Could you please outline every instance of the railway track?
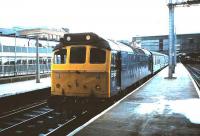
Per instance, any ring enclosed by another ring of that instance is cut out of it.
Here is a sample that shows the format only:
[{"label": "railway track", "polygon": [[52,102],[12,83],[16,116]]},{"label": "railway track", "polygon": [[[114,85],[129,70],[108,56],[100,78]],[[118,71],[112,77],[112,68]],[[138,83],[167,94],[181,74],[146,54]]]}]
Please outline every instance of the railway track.
[{"label": "railway track", "polygon": [[47,106],[47,102],[45,101],[40,101],[42,102],[34,103],[35,104],[28,106],[30,107],[25,107],[17,109],[7,113],[7,114],[1,116],[0,119],[0,135],[5,133],[19,126],[24,123],[29,121],[34,118],[41,115],[45,112],[51,111],[53,109],[48,109]]},{"label": "railway track", "polygon": [[11,113],[0,117],[0,135],[3,136],[13,136],[17,135],[24,136],[30,135],[31,136],[41,136],[46,135],[44,136],[53,135],[65,135],[80,125],[80,123],[83,123],[88,120],[91,116],[91,115],[95,115],[95,113],[90,114],[89,115],[87,111],[82,111],[79,113],[71,113],[69,114],[65,112],[59,112],[52,109],[48,108],[46,101],[39,103],[27,108],[17,110]]},{"label": "railway track", "polygon": [[[115,101],[115,99],[101,105],[93,103],[89,111],[85,110],[80,110],[79,112],[75,111],[76,112],[70,111],[59,111],[59,112],[49,108],[47,105],[46,101],[37,104],[33,104],[32,106],[26,108],[22,108],[18,110],[13,111],[3,116],[0,116],[0,135],[3,136],[17,136],[15,135],[25,136],[29,135],[30,136],[44,136],[58,135],[60,136],[68,134],[76,128],[83,124],[96,115],[113,104],[117,100],[121,98],[126,95],[126,93],[122,93],[118,98],[117,96]],[[137,86],[134,86],[126,90],[127,93]]]},{"label": "railway track", "polygon": [[47,104],[47,100],[42,100],[44,101],[41,101],[30,104],[17,108],[6,112],[1,113],[0,116],[0,120],[3,118],[14,115],[18,113],[21,113],[32,109],[43,105]]},{"label": "railway track", "polygon": [[198,87],[200,88],[200,69],[198,69],[198,68],[188,64],[185,65],[185,66],[192,76]]}]

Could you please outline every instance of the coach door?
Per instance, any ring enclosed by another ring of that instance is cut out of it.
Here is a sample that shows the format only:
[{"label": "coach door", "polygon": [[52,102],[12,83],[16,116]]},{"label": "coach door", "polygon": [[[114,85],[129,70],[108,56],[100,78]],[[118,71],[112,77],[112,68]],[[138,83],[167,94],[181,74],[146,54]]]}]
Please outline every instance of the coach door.
[{"label": "coach door", "polygon": [[117,75],[117,88],[118,86],[117,90],[119,90],[121,87],[121,52],[117,52],[117,57],[116,62],[117,70],[116,75],[117,73],[116,77]]},{"label": "coach door", "polygon": [[121,69],[121,64],[120,53],[115,51],[112,52],[111,65],[111,95],[114,95],[115,94],[120,90],[121,86],[121,71],[120,73]]}]

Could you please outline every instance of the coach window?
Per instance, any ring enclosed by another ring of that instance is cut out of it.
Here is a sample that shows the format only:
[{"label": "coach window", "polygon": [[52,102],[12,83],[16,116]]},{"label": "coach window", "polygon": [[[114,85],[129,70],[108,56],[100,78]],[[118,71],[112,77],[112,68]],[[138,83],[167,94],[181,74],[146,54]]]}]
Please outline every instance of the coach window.
[{"label": "coach window", "polygon": [[32,60],[30,58],[28,61],[28,64],[33,64]]},{"label": "coach window", "polygon": [[26,59],[22,59],[22,64],[27,64],[27,60]]},{"label": "coach window", "polygon": [[106,57],[106,52],[103,50],[96,48],[91,48],[90,53],[90,63],[93,64],[100,64],[105,63]]},{"label": "coach window", "polygon": [[17,58],[16,64],[21,64],[21,58],[19,58],[18,60]]},{"label": "coach window", "polygon": [[10,65],[15,65],[15,61],[13,60],[11,60],[10,63]]},{"label": "coach window", "polygon": [[70,63],[85,63],[86,55],[86,48],[84,47],[71,47],[70,54]]},{"label": "coach window", "polygon": [[62,49],[57,51],[54,53],[54,64],[65,64],[66,62],[66,57],[67,53],[66,49]]},{"label": "coach window", "polygon": [[21,47],[16,47],[16,52],[21,52]]}]

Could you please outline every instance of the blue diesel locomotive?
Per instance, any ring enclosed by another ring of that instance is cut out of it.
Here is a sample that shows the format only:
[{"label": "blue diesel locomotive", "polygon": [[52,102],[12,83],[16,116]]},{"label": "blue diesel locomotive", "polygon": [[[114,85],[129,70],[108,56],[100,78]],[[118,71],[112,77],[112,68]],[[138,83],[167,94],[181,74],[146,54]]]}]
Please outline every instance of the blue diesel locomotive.
[{"label": "blue diesel locomotive", "polygon": [[136,48],[111,40],[103,38],[94,33],[74,33],[72,34],[65,34],[63,39],[61,39],[60,44],[55,47],[54,52],[51,74],[52,83],[51,90],[51,96],[48,101],[49,105],[55,105],[55,103],[59,104],[61,101],[76,100],[87,100],[91,98],[96,99],[109,99],[114,97],[120,92],[122,92],[128,87],[141,80],[154,74],[163,68],[168,65],[168,56],[160,53],[155,52],[151,52],[141,48]]}]

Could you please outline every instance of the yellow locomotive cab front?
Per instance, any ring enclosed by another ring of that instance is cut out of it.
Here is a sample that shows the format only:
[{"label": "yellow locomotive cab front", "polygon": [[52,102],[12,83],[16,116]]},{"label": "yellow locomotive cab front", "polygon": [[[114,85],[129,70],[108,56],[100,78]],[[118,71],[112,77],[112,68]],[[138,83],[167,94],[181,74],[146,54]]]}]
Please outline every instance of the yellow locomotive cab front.
[{"label": "yellow locomotive cab front", "polygon": [[71,46],[66,46],[56,50],[54,52],[51,76],[51,85],[52,83],[51,90],[51,95],[54,96],[63,96],[86,97],[90,97],[92,96],[100,98],[105,98],[110,97],[110,77],[109,79],[110,71],[110,51],[106,49],[102,49],[98,48],[88,45],[69,45]]}]

